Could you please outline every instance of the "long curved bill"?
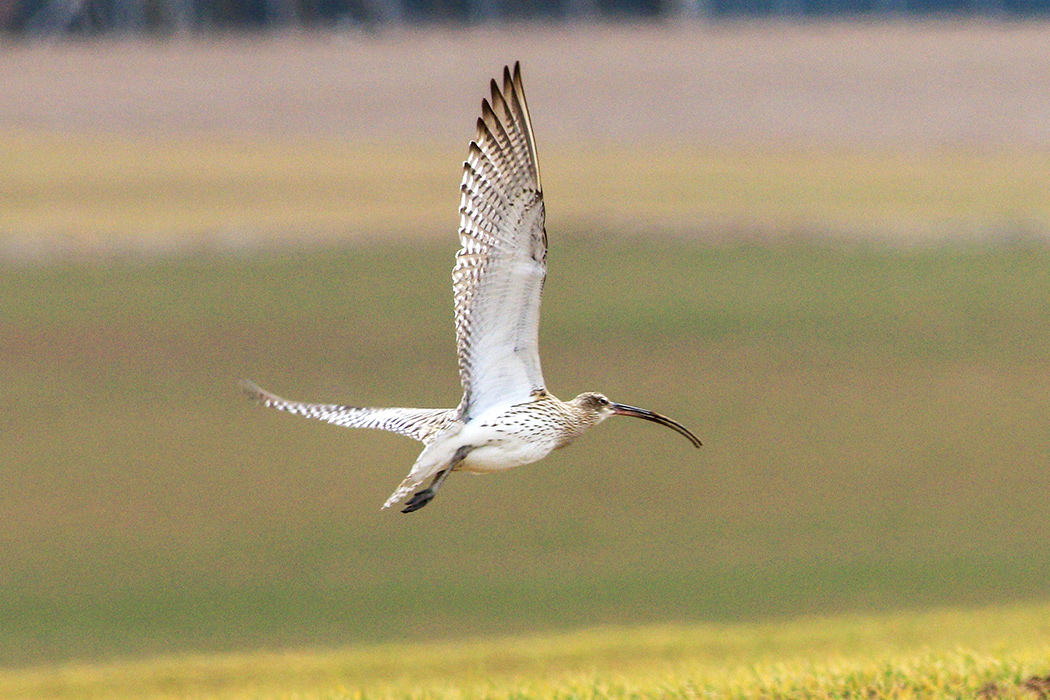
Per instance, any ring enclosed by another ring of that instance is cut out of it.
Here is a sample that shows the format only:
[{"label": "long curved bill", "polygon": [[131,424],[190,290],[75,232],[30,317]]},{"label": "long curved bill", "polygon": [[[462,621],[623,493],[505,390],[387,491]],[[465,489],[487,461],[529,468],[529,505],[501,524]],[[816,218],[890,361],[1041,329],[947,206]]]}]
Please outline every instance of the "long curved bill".
[{"label": "long curved bill", "polygon": [[612,402],[610,406],[614,414],[641,418],[670,428],[689,439],[697,449],[703,444],[694,434],[681,424],[665,416],[648,410]]}]

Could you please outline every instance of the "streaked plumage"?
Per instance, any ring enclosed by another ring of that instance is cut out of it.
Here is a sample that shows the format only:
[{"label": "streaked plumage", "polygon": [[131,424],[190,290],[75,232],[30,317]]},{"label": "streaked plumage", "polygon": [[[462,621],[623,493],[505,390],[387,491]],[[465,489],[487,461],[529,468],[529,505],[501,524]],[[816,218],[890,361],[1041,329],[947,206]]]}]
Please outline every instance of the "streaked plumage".
[{"label": "streaked plumage", "polygon": [[457,409],[370,408],[331,404],[305,404],[286,400],[245,381],[244,389],[266,406],[347,427],[383,429],[416,439],[425,446],[406,478],[382,507],[396,505],[431,478],[431,485],[416,492],[403,512],[411,512],[426,505],[451,471],[494,472],[537,461],[611,415],[631,415],[663,424],[688,437],[698,448],[701,442],[683,426],[659,414],[612,402],[600,394],[584,393],[564,403],[546,391],[538,353],[539,306],[546,272],[547,243],[543,197],[534,138],[518,65],[503,70],[502,86],[491,80],[489,99],[483,101],[475,139],[470,144],[461,187],[460,249],[453,271],[455,326],[463,397]]}]

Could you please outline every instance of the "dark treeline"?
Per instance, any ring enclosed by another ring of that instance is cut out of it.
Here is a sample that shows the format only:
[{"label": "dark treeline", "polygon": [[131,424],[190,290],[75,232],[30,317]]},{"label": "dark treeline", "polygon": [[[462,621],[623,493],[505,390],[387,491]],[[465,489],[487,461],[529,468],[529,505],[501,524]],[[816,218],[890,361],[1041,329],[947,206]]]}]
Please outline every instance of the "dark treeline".
[{"label": "dark treeline", "polygon": [[629,18],[673,18],[706,19],[783,16],[789,18],[852,17],[921,17],[952,14],[1010,19],[1050,15],[1050,0],[0,0],[0,31],[27,36],[119,32],[171,33],[239,29],[255,30],[340,25],[372,26],[409,23],[480,23],[534,18],[546,21]]}]

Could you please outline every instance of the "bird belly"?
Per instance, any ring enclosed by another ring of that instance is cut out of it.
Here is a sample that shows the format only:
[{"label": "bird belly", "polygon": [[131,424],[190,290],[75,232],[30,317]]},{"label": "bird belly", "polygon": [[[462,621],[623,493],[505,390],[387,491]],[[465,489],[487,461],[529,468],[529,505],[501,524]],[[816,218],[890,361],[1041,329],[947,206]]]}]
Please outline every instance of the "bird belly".
[{"label": "bird belly", "polygon": [[461,471],[477,473],[497,472],[537,461],[549,454],[555,448],[555,443],[540,436],[523,436],[489,425],[467,426],[456,438],[456,443],[473,446],[471,450],[457,469]]},{"label": "bird belly", "polygon": [[471,451],[460,465],[459,470],[474,473],[487,473],[496,472],[531,463],[542,459],[553,449],[553,445],[548,446],[524,441],[513,437],[508,439],[476,447]]}]

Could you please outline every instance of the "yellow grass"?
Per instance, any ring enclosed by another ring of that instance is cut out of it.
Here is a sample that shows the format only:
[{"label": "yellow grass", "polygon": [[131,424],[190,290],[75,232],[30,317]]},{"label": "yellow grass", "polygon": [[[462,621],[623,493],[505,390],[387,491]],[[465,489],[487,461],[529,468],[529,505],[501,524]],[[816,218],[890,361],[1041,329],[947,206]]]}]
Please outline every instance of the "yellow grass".
[{"label": "yellow grass", "polygon": [[604,628],[568,633],[457,642],[385,645],[325,651],[317,650],[172,657],[104,664],[51,666],[0,672],[0,697],[33,700],[140,698],[146,700],[189,698],[221,700],[411,698],[481,699],[486,698],[625,698],[955,698],[959,697],[1038,698],[1025,687],[1038,685],[1050,669],[1050,606],[1023,605],[972,611],[945,611],[865,617],[812,618],[759,624],[665,626],[638,628]]},{"label": "yellow grass", "polygon": [[[447,148],[348,142],[332,139],[193,139],[162,141],[129,138],[9,133],[0,137],[0,247],[14,255],[56,250],[165,249],[201,246],[240,247],[253,244],[384,235],[450,235],[456,226],[461,153]],[[908,241],[965,235],[1034,235],[1050,231],[1050,149],[945,147],[914,150],[881,147],[825,148],[798,146],[570,146],[542,143],[550,230],[684,233],[714,237],[784,235],[880,236]]]}]

